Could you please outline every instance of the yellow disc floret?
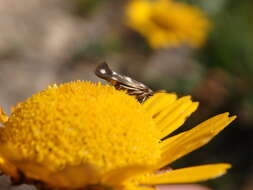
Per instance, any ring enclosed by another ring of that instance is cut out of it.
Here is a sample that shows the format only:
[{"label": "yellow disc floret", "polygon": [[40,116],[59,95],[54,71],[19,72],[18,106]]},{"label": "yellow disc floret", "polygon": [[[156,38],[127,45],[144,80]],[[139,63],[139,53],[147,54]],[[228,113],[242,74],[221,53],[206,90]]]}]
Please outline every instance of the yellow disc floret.
[{"label": "yellow disc floret", "polygon": [[[50,171],[54,172],[61,171],[69,167],[74,167],[83,166],[86,168],[92,168],[100,172],[94,183],[99,183],[100,178],[106,173],[131,166],[152,167],[160,159],[161,151],[159,145],[158,132],[155,126],[153,119],[145,112],[143,107],[136,101],[134,97],[128,95],[123,91],[119,91],[110,86],[86,82],[77,81],[60,85],[50,86],[48,89],[34,95],[23,102],[17,107],[8,120],[0,130],[0,149],[8,149],[2,157],[15,164],[23,172],[28,175],[32,167],[32,162],[36,165],[42,165]],[[23,167],[25,163],[29,163],[29,168]],[[30,175],[36,176],[34,172]]]}]

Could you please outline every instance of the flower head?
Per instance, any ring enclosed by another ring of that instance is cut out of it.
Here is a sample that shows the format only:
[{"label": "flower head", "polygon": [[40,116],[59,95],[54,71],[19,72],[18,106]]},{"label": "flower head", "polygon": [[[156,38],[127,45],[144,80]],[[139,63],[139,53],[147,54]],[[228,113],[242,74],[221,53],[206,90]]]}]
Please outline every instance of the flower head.
[{"label": "flower head", "polygon": [[161,140],[184,123],[185,118],[197,109],[198,103],[191,101],[190,97],[177,98],[175,94],[161,92],[148,99],[144,104],[140,104],[135,98],[110,86],[87,82],[78,81],[58,85],[54,85],[45,90],[34,95],[16,106],[9,118],[1,110],[0,121],[4,126],[0,129],[0,170],[18,182],[20,175],[24,176],[26,183],[36,182],[53,189],[78,189],[82,188],[117,189],[153,189],[152,185],[172,183],[186,183],[200,181],[219,176],[225,172],[230,166],[229,164],[214,164],[178,169],[162,173],[156,173],[162,168],[179,158],[205,144],[214,136],[229,124],[236,117],[228,117],[227,113],[216,116],[204,122],[192,129],[165,140]]},{"label": "flower head", "polygon": [[152,48],[160,48],[176,46],[183,44],[186,44],[193,47],[200,47],[205,42],[209,28],[209,22],[201,11],[198,9],[189,5],[179,2],[175,2],[172,0],[157,0],[153,1],[149,0],[132,0],[127,6],[126,11],[127,21],[129,26],[144,36],[148,41]]}]

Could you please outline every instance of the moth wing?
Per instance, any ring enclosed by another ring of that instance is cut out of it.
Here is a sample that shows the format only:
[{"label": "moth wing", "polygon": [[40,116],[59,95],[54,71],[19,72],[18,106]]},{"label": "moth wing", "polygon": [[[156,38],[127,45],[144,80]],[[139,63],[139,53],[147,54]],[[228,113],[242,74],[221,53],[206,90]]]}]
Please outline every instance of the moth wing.
[{"label": "moth wing", "polygon": [[96,68],[95,73],[97,76],[109,82],[113,85],[118,89],[124,89],[130,91],[128,92],[132,91],[133,94],[141,94],[145,92],[150,94],[154,93],[153,92],[149,87],[142,83],[135,80],[130,77],[124,75],[118,74],[118,73],[111,70],[108,65],[105,62],[101,64]]},{"label": "moth wing", "polygon": [[135,80],[130,77],[122,75],[119,75],[118,79],[117,77],[118,81],[119,82],[125,85],[126,86],[131,87],[135,89],[143,90],[148,88],[147,86],[142,83]]}]

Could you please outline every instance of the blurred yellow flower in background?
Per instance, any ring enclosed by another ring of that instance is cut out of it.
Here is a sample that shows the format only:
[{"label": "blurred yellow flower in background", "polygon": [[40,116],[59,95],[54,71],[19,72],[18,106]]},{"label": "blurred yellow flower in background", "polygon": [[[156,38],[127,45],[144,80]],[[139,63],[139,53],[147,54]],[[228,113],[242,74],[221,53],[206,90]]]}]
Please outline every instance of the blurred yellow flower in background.
[{"label": "blurred yellow flower in background", "polygon": [[17,182],[34,183],[54,189],[101,189],[128,190],[155,189],[154,184],[187,183],[201,181],[219,176],[225,173],[230,166],[229,164],[212,164],[165,171],[159,170],[169,164],[205,144],[235,119],[235,116],[229,118],[228,113],[218,115],[200,124],[192,129],[166,139],[162,140],[182,125],[187,117],[198,108],[198,102],[192,102],[189,96],[179,98],[174,94],[162,92],[157,93],[141,105],[133,96],[129,96],[126,92],[117,90],[111,86],[88,82],[77,81],[58,85],[54,85],[45,90],[34,95],[18,105],[12,112],[9,118],[1,109],[0,116],[0,122],[4,125],[0,129],[0,170],[12,177],[13,181]]},{"label": "blurred yellow flower in background", "polygon": [[176,2],[172,0],[133,0],[129,2],[126,8],[126,12],[127,22],[130,27],[141,34],[147,39],[149,43],[152,48],[160,48],[173,47],[181,45],[187,45],[196,48],[201,46],[205,43],[210,25],[209,21],[201,11],[197,8],[186,4],[181,2]]}]

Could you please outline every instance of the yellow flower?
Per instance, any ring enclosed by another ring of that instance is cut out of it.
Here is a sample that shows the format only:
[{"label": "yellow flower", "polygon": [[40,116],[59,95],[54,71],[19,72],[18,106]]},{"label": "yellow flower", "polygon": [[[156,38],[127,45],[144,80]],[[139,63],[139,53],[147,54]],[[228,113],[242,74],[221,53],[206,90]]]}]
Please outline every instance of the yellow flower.
[{"label": "yellow flower", "polygon": [[148,41],[152,48],[163,48],[167,47],[178,46],[184,44],[194,47],[199,47],[204,44],[206,39],[209,28],[209,22],[202,12],[198,9],[189,5],[185,4],[181,2],[175,2],[172,0],[133,0],[129,2],[126,8],[127,23],[130,27],[138,32],[144,36]]},{"label": "yellow flower", "polygon": [[163,168],[177,159],[205,144],[230,123],[235,117],[229,117],[227,113],[218,115],[204,122],[190,130],[164,140],[162,139],[182,125],[187,117],[196,110],[198,103],[191,101],[190,97],[177,98],[175,94],[160,92],[148,99],[144,104],[140,104],[133,96],[129,96],[126,92],[117,90],[111,86],[88,82],[77,81],[58,85],[54,85],[45,90],[34,95],[18,105],[13,111],[9,118],[1,111],[0,121],[4,126],[0,128],[0,170],[11,177],[15,182],[23,178],[27,184],[35,182],[53,189],[87,189],[92,188],[104,190],[109,188],[117,190],[152,189],[157,184],[197,182],[222,175],[231,166],[227,164],[212,164],[172,170],[161,173],[160,169]]}]

